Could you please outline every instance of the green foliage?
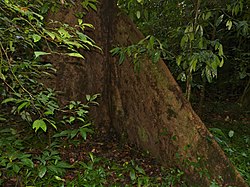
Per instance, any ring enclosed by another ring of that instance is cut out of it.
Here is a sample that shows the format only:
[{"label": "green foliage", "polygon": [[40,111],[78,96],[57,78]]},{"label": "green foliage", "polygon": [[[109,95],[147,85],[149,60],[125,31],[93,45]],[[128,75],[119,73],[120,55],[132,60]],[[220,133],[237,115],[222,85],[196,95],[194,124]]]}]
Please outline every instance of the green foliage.
[{"label": "green foliage", "polygon": [[119,7],[129,15],[145,35],[151,35],[158,39],[162,46],[166,55],[162,54],[160,56],[167,60],[169,68],[174,75],[178,80],[186,82],[186,91],[188,98],[191,91],[191,86],[197,86],[197,88],[204,88],[204,82],[214,82],[218,75],[218,70],[225,62],[226,66],[230,66],[229,74],[234,76],[227,76],[225,80],[223,75],[224,71],[219,72],[223,80],[237,85],[242,79],[246,80],[248,75],[249,63],[248,42],[249,44],[249,22],[250,18],[249,11],[249,1],[236,0],[228,2],[214,1],[192,1],[186,0],[181,2],[173,1],[143,0],[145,1],[133,0],[126,1],[124,0],[118,0]]},{"label": "green foliage", "polygon": [[7,175],[11,176],[18,175],[24,172],[26,168],[30,169],[34,169],[34,165],[31,159],[31,154],[28,154],[21,151],[25,148],[24,147],[23,142],[19,139],[17,138],[17,134],[15,130],[13,129],[2,129],[0,133],[1,133],[0,146],[1,147],[0,154],[0,169],[1,167],[0,176]]},{"label": "green foliage", "polygon": [[135,186],[135,185],[139,187],[144,186],[169,186],[179,184],[182,186],[186,186],[185,185],[181,179],[183,173],[179,171],[173,169],[169,170],[162,169],[163,177],[149,176],[147,175],[143,168],[138,165],[132,160],[130,162],[126,162],[122,164],[120,163],[112,162],[106,159],[102,158],[97,158],[91,153],[89,157],[89,162],[79,162],[79,166],[83,172],[78,172],[78,178],[71,182],[67,183],[68,185],[73,186],[108,186],[106,185],[113,186]]},{"label": "green foliage", "polygon": [[164,50],[162,43],[159,40],[153,36],[150,36],[150,35],[140,41],[136,44],[126,47],[118,47],[114,48],[110,51],[113,56],[115,55],[119,55],[119,59],[118,64],[122,64],[125,59],[125,57],[128,57],[130,61],[134,64],[134,69],[139,71],[140,67],[140,63],[147,58],[151,59],[152,63],[157,63],[160,59],[161,55],[163,57],[167,56],[168,51]]},{"label": "green foliage", "polygon": [[38,176],[41,178],[43,178],[47,172],[51,175],[59,175],[61,176],[65,171],[65,169],[69,169],[73,167],[69,164],[65,162],[61,161],[61,159],[59,155],[59,152],[54,150],[50,151],[49,150],[45,150],[42,154],[34,159],[37,161],[38,166]]},{"label": "green foliage", "polygon": [[[59,143],[65,136],[54,136],[51,144],[51,133],[58,129],[60,135],[67,133],[66,139],[74,139],[79,133],[85,141],[88,134],[93,132],[91,128],[92,123],[89,118],[88,114],[91,106],[98,105],[97,100],[99,94],[86,96],[86,105],[79,101],[72,101],[66,106],[59,106],[56,91],[43,85],[41,79],[49,79],[56,71],[51,64],[45,62],[42,56],[54,54],[59,55],[64,55],[79,58],[85,58],[79,51],[81,50],[90,50],[94,48],[101,50],[89,36],[85,34],[85,30],[94,28],[91,24],[84,23],[82,17],[78,19],[78,24],[73,27],[67,24],[51,20],[45,24],[45,18],[49,11],[56,11],[62,6],[73,6],[74,2],[58,1],[36,0],[31,2],[27,0],[20,0],[17,1],[7,0],[0,1],[0,109],[0,126],[5,129],[0,131],[0,177],[1,175],[0,185],[12,178],[16,180],[14,185],[33,185],[37,186],[50,185],[66,182],[63,178],[66,169],[70,169],[73,167],[61,159],[58,149]],[[42,152],[34,150],[32,141],[41,142],[40,136],[45,136],[44,144],[49,143],[49,147],[43,148]],[[89,7],[96,10],[95,0],[91,1],[83,1],[82,5],[87,11]],[[70,126],[71,130],[61,131],[66,128]],[[32,128],[37,134],[31,132]],[[30,153],[31,150],[36,152]]]},{"label": "green foliage", "polygon": [[[210,130],[214,136],[215,140],[218,142],[225,152],[229,158],[234,164],[237,168],[238,170],[245,179],[248,184],[250,181],[250,174],[249,176],[250,171],[249,169],[250,164],[250,160],[248,155],[250,155],[250,146],[249,148],[250,139],[249,135],[241,135],[239,129],[234,130],[223,127],[223,123],[219,125],[223,128],[210,128]],[[230,126],[240,125],[241,126],[243,125],[240,123],[235,122],[236,124]]]},{"label": "green foliage", "polygon": [[[29,145],[36,146],[30,143],[26,144],[32,140],[26,137],[23,140],[21,137],[21,132],[17,132],[15,129],[9,128],[1,130],[0,147],[0,176],[3,176],[3,178],[0,182],[0,184],[13,177],[20,180],[21,184],[32,185],[50,185],[53,183],[56,185],[61,182],[64,183],[65,181],[62,177],[64,176],[66,171],[74,168],[73,166],[62,160],[59,151],[63,145],[62,140],[66,141],[75,137],[69,136],[70,137],[60,136],[54,136],[53,143],[48,147],[43,148],[37,152],[36,150]],[[75,129],[66,131],[72,134],[70,135],[74,134]],[[90,132],[90,128],[85,128],[84,132],[86,133],[86,129]],[[36,141],[33,143],[37,144],[38,139],[33,137]],[[32,149],[34,153],[27,153]],[[78,131],[82,132],[81,127]],[[65,131],[62,131],[61,135]],[[62,137],[65,139],[60,139]]]},{"label": "green foliage", "polygon": [[[0,55],[1,59],[0,70],[0,75],[1,105],[9,110],[5,115],[18,115],[35,129],[35,133],[40,129],[47,132],[49,126],[57,130],[58,125],[55,119],[56,114],[61,110],[57,102],[56,93],[51,89],[44,86],[40,80],[48,78],[57,71],[50,64],[43,62],[40,56],[52,54],[68,55],[73,57],[84,58],[82,54],[79,53],[79,49],[89,50],[92,48],[100,48],[96,46],[93,40],[85,34],[85,28],[94,28],[91,24],[84,23],[82,19],[78,18],[78,25],[72,27],[66,24],[51,20],[45,27],[44,18],[50,9],[55,10],[60,6],[54,1],[35,1],[31,3],[28,1],[9,1],[5,0],[0,2],[0,22],[1,26],[0,33]],[[95,1],[87,2],[83,1],[83,6],[86,10],[88,7],[95,8]],[[84,121],[86,116],[78,116],[78,120]],[[43,51],[44,48],[48,51]]]},{"label": "green foliage", "polygon": [[[60,153],[68,150],[63,150],[65,146],[62,142],[73,138],[70,136],[55,136],[51,145],[37,149],[38,139],[37,137],[31,139],[26,137],[22,139],[22,133],[10,128],[8,128],[1,131],[0,144],[0,174],[1,178],[0,183],[2,185],[15,181],[13,185],[28,186],[46,186],[50,185],[57,186],[121,186],[125,185],[128,186],[169,186],[179,184],[185,186],[182,180],[183,172],[176,169],[167,170],[160,167],[162,176],[151,176],[135,161],[114,161],[101,157],[96,156],[91,152],[85,152],[86,156],[86,159],[74,162],[72,165],[63,160]],[[69,180],[66,176],[71,173],[75,175],[74,180]],[[29,146],[35,146],[35,149]]]}]

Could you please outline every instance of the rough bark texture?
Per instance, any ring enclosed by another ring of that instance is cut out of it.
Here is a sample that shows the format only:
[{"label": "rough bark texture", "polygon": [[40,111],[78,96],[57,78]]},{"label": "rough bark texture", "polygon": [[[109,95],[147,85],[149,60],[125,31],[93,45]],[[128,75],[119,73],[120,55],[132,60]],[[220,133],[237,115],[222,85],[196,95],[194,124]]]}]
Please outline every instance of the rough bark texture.
[{"label": "rough bark texture", "polygon": [[[172,167],[177,166],[185,171],[189,177],[190,184],[197,186],[208,186],[213,178],[223,186],[247,186],[239,174],[232,165],[198,116],[195,114],[190,105],[184,98],[180,89],[165,64],[161,61],[155,65],[145,60],[142,64],[140,73],[135,73],[133,69],[133,65],[127,62],[120,66],[116,62],[117,59],[110,56],[109,51],[112,47],[118,46],[127,46],[143,38],[143,36],[129,19],[116,9],[114,0],[100,0],[100,5],[97,13],[91,11],[83,21],[91,23],[96,27],[95,31],[91,34],[97,44],[103,48],[103,53],[93,51],[88,53],[84,52],[86,57],[85,61],[72,58],[64,58],[55,56],[50,59],[58,69],[57,76],[50,82],[58,90],[63,91],[62,102],[74,99],[82,99],[85,94],[96,93],[102,93],[100,105],[93,114],[97,125],[109,127],[111,125],[122,138],[139,147],[150,152],[152,156],[154,156],[160,160],[163,165]],[[71,8],[73,9],[63,10],[50,16],[54,19],[67,22],[73,25],[75,23],[74,12],[82,10],[80,8]],[[223,180],[219,179],[220,175]]]}]

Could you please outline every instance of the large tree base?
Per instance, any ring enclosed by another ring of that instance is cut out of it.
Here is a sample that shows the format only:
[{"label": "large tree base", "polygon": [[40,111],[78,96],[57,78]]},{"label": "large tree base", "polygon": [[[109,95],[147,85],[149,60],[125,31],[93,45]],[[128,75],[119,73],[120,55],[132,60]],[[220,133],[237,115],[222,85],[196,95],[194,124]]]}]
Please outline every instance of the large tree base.
[{"label": "large tree base", "polygon": [[[156,64],[152,64],[148,59],[141,63],[141,69],[140,73],[135,73],[131,64],[127,60],[123,65],[119,66],[116,58],[112,58],[109,52],[112,47],[119,46],[127,46],[139,41],[143,36],[129,19],[118,11],[113,1],[105,0],[100,0],[100,6],[97,13],[93,12],[89,13],[85,19],[85,22],[91,22],[96,28],[92,36],[103,49],[103,54],[96,52],[85,53],[86,60],[82,61],[62,58],[58,62],[58,57],[49,58],[59,70],[57,76],[54,80],[54,87],[59,90],[63,91],[65,94],[61,101],[72,99],[81,99],[84,94],[95,93],[102,93],[102,98],[99,106],[93,114],[97,124],[108,128],[111,125],[122,138],[122,139],[134,144],[150,152],[150,154],[159,159],[163,166],[178,167],[184,171],[189,177],[189,183],[195,186],[209,186],[214,178],[221,186],[247,186],[242,178],[230,162],[200,119],[192,109],[190,105],[185,99],[180,89],[165,64],[161,61]],[[74,21],[67,19],[72,16],[75,10],[74,8],[51,15],[53,19],[64,21],[74,24]]]}]

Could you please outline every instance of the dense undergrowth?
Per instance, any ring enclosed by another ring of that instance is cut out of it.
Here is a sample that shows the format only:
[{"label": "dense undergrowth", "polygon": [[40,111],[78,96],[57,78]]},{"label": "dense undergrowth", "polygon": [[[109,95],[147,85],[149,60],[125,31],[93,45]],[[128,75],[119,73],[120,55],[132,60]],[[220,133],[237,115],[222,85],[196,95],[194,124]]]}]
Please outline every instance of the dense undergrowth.
[{"label": "dense undergrowth", "polygon": [[201,117],[206,125],[213,134],[215,136],[216,140],[223,149],[226,154],[231,161],[233,163],[249,185],[250,185],[250,133],[249,123],[250,119],[249,111],[241,108],[237,102],[229,100],[231,101],[219,101],[207,102],[204,108],[203,115],[202,113]]},{"label": "dense undergrowth", "polygon": [[[24,135],[24,129],[20,128],[16,128],[18,124],[10,128],[4,128],[4,124],[1,124],[0,153],[1,177],[0,184],[3,186],[99,186],[185,186],[185,173],[176,168],[165,168],[160,165],[146,153],[128,145],[123,145],[119,144],[115,137],[110,136],[104,129],[94,129],[94,126],[89,126],[89,131],[87,138],[79,133],[76,133],[76,129],[66,130],[54,134],[49,143],[47,135],[42,133],[34,137],[28,129]],[[203,114],[203,118],[210,130],[229,158],[234,164],[240,172],[248,184],[250,184],[249,168],[250,164],[249,156],[250,152],[250,142],[247,113],[243,111],[239,111],[235,114],[235,104],[231,104],[231,111],[227,103],[208,103],[207,109]],[[210,186],[218,186],[215,182]]]},{"label": "dense undergrowth", "polygon": [[1,178],[0,182],[1,186],[135,186],[170,186],[178,183],[182,183],[181,178],[184,174],[179,170],[169,170],[165,169],[152,160],[147,155],[143,155],[131,147],[118,145],[112,138],[105,139],[101,139],[93,135],[86,140],[78,136],[72,137],[73,130],[67,130],[68,134],[64,131],[53,136],[52,143],[48,145],[45,140],[46,136],[36,137],[30,137],[24,136],[12,127],[1,130],[1,137],[0,141],[1,147],[1,155],[0,159],[1,169]]},{"label": "dense undergrowth", "polygon": [[[78,48],[86,50],[93,48],[98,48],[93,41],[84,32],[86,27],[93,28],[90,24],[83,23],[81,18],[84,13],[80,14],[77,27],[72,27],[66,24],[52,21],[44,28],[44,17],[50,8],[57,10],[60,5],[55,1],[27,1],[23,0],[17,1],[5,0],[0,2],[0,55],[1,59],[0,70],[0,98],[1,102],[0,109],[0,186],[126,186],[185,186],[185,173],[177,168],[165,168],[160,166],[155,159],[150,158],[148,154],[127,145],[118,144],[116,139],[93,125],[88,115],[89,111],[93,105],[98,105],[97,100],[99,95],[86,95],[85,102],[71,101],[65,106],[60,106],[57,100],[57,93],[52,89],[46,87],[40,80],[48,78],[56,72],[52,65],[41,60],[39,56],[53,54],[66,55],[81,58],[85,58],[78,52]],[[204,118],[219,143],[246,180],[250,185],[249,131],[246,113],[226,114],[224,106],[229,106],[226,104],[215,106],[216,111],[204,111]],[[82,4],[86,8],[96,9],[95,0],[88,1]],[[63,52],[55,51],[51,49],[62,49]],[[210,186],[217,186],[214,181]],[[48,51],[43,51],[45,45]],[[71,6],[69,3],[64,6]]]}]

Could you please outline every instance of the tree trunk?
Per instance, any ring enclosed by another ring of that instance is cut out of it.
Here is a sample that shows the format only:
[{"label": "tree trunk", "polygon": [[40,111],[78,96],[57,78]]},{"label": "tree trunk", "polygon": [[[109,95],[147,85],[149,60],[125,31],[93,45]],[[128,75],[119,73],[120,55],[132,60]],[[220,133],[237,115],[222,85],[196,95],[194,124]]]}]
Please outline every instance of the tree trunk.
[{"label": "tree trunk", "polygon": [[[91,23],[96,27],[93,33],[89,32],[92,37],[103,50],[103,54],[96,51],[84,52],[86,60],[53,56],[49,60],[57,67],[58,71],[57,76],[49,83],[64,93],[61,98],[62,102],[74,99],[83,99],[85,94],[98,93],[102,94],[100,105],[93,114],[96,124],[108,128],[112,126],[119,135],[123,139],[145,150],[149,151],[151,155],[159,159],[162,165],[170,167],[178,167],[183,170],[189,177],[189,183],[200,186],[209,186],[210,182],[214,179],[220,184],[224,186],[247,186],[239,174],[230,162],[200,119],[194,112],[189,104],[185,99],[180,89],[165,64],[161,61],[155,65],[149,60],[143,60],[140,73],[135,73],[133,69],[133,65],[126,61],[121,66],[117,64],[117,59],[110,56],[109,50],[116,46],[127,46],[139,41],[143,36],[132,22],[117,9],[114,0],[99,0],[99,8],[97,12],[89,12],[83,21]],[[54,20],[65,21],[73,26],[75,23],[74,12],[81,11],[81,8],[72,7],[50,15]]]}]

